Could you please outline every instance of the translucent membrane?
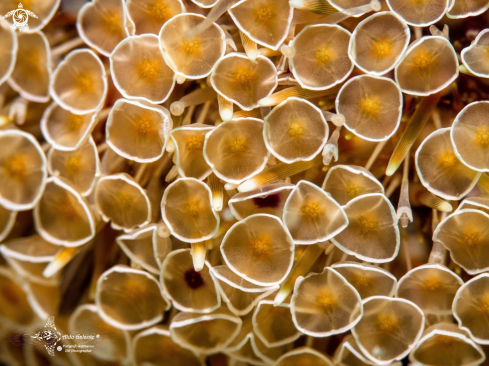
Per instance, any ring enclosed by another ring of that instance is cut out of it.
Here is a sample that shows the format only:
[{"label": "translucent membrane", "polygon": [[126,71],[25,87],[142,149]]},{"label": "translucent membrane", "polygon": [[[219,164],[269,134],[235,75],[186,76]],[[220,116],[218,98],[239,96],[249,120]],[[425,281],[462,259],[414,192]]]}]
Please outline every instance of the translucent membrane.
[{"label": "translucent membrane", "polygon": [[329,127],[320,109],[316,107],[311,103],[305,100],[294,97],[290,97],[273,109],[271,113],[265,118],[265,124],[263,130],[263,138],[268,148],[273,155],[282,161],[289,164],[298,161],[308,161],[313,159],[322,149],[326,143],[329,135]]},{"label": "translucent membrane", "polygon": [[57,67],[53,74],[51,86],[51,95],[55,102],[63,108],[75,114],[80,115],[96,112],[101,108],[105,100],[108,88],[107,78],[104,66],[98,56],[92,51],[88,49],[80,49],[71,52]]},{"label": "translucent membrane", "polygon": [[224,236],[221,246],[221,252],[226,263],[232,271],[250,282],[262,286],[269,286],[279,284],[287,275],[292,268],[294,251],[293,240],[287,230],[277,217],[266,214],[255,214],[233,225]]},{"label": "translucent membrane", "polygon": [[210,190],[207,185],[193,178],[180,178],[166,188],[161,203],[161,211],[165,223],[171,231],[172,235],[186,242],[195,243],[212,238],[216,233],[219,227],[219,217],[212,206],[212,199]]},{"label": "translucent membrane", "polygon": [[261,120],[253,118],[240,118],[219,124],[215,129],[206,134],[204,146],[204,157],[207,163],[212,169],[216,176],[229,183],[239,184],[264,169],[269,157],[269,153],[264,142],[262,137],[263,123]]},{"label": "translucent membrane", "polygon": [[53,102],[45,111],[41,120],[41,131],[45,139],[56,149],[66,151],[75,150],[84,144],[87,140],[92,130],[97,122],[97,113],[90,113],[82,115],[76,115],[65,109]]},{"label": "translucent membrane", "polygon": [[177,314],[172,320],[170,327],[170,332],[172,340],[181,346],[199,354],[210,354],[218,352],[224,349],[237,335],[240,331],[242,320],[233,314],[225,307],[222,307],[209,314],[185,313],[184,312]]},{"label": "translucent membrane", "polygon": [[[353,336],[351,334],[346,336],[341,344],[337,348],[334,355],[334,361],[335,365],[344,366],[365,366],[374,365],[371,361],[367,359],[358,346]],[[395,362],[388,365],[392,366],[400,366],[403,364],[399,362]]]},{"label": "translucent membrane", "polygon": [[[160,274],[160,265],[156,259],[155,246],[155,242],[158,238],[156,233],[157,225],[149,225],[141,229],[137,229],[128,234],[121,235],[116,238],[116,241],[127,256],[133,261],[149,272],[156,274]],[[167,256],[171,250],[171,242],[162,241],[162,247],[160,247],[158,252],[160,260]]]},{"label": "translucent membrane", "polygon": [[15,211],[10,210],[0,205],[0,242],[2,242],[10,233],[15,223],[17,212]]},{"label": "translucent membrane", "polygon": [[364,263],[350,262],[337,262],[330,267],[334,269],[346,279],[358,292],[361,298],[365,299],[371,296],[393,296],[395,293],[397,285],[397,280],[391,273],[377,266]]},{"label": "translucent membrane", "polygon": [[[327,267],[320,273],[311,273],[305,277],[299,277],[296,281],[291,303],[291,311],[294,323],[299,331],[314,337],[325,337],[346,332],[358,323],[362,316],[362,306],[361,299],[357,291],[337,272],[333,269]],[[361,310],[354,315],[352,314],[356,308]]]},{"label": "translucent membrane", "polygon": [[175,145],[176,163],[179,174],[183,177],[191,177],[201,180],[206,178],[212,171],[205,159],[203,151],[204,145],[204,140],[207,133],[214,129],[214,127],[205,124],[194,124],[183,126],[176,128],[171,131],[171,137]]},{"label": "translucent membrane", "polygon": [[49,88],[51,80],[52,68],[50,47],[46,36],[41,32],[30,34],[22,32],[17,35],[18,48],[17,51],[17,57],[14,68],[8,81],[9,85],[23,97],[30,101],[42,103],[49,101]]},{"label": "translucent membrane", "polygon": [[225,49],[225,35],[221,28],[215,23],[201,33],[191,38],[186,38],[185,33],[203,21],[205,17],[201,15],[190,13],[176,15],[164,24],[159,33],[160,49],[167,64],[178,75],[185,78],[193,79],[197,79],[205,77],[209,75],[215,63],[224,55]]},{"label": "translucent membrane", "polygon": [[92,191],[95,186],[96,181],[100,175],[100,163],[96,145],[91,136],[86,143],[82,145],[77,149],[72,151],[66,151],[51,149],[48,154],[48,171],[52,175],[66,179],[77,192],[84,196],[88,196]]},{"label": "translucent membrane", "polygon": [[2,43],[3,47],[0,53],[0,84],[2,84],[9,78],[13,71],[16,63],[17,52],[19,47],[18,43],[17,36],[10,26],[9,23],[2,18],[0,21],[0,38],[2,39]]},{"label": "translucent membrane", "polygon": [[458,76],[458,59],[454,49],[448,40],[441,36],[426,36],[417,40],[410,45],[404,58],[396,67],[395,72],[395,78],[401,89],[404,93],[413,95],[426,96],[440,91],[452,83]]},{"label": "translucent membrane", "polygon": [[95,204],[105,221],[111,221],[111,225],[116,229],[128,231],[146,225],[151,220],[151,205],[146,193],[133,178],[125,173],[111,175],[102,177],[97,183],[95,190]]},{"label": "translucent membrane", "polygon": [[279,306],[275,306],[272,300],[261,300],[258,304],[253,314],[252,322],[255,335],[263,342],[266,347],[272,348],[287,344],[294,341],[302,334],[298,331],[293,322],[289,304],[283,304]]},{"label": "translucent membrane", "polygon": [[77,26],[78,33],[85,43],[94,48],[103,55],[109,57],[114,48],[126,37],[133,34],[134,26],[131,20],[127,17],[126,8],[126,3],[122,0],[94,0],[85,4],[78,13]]},{"label": "translucent membrane", "polygon": [[97,282],[97,288],[95,300],[99,315],[104,321],[117,328],[127,330],[135,330],[142,329],[160,322],[163,318],[163,312],[169,309],[170,305],[163,296],[162,291],[158,283],[153,276],[144,271],[132,269],[126,266],[121,265],[117,265],[102,273]]},{"label": "translucent membrane", "polygon": [[293,14],[293,9],[290,5],[288,0],[241,0],[228,11],[237,27],[253,41],[265,47],[277,50],[288,34]]},{"label": "translucent membrane", "polygon": [[26,281],[25,280],[23,287],[31,307],[38,317],[42,319],[47,319],[53,314],[57,315],[61,300],[61,295],[59,285],[49,285]]},{"label": "translucent membrane", "polygon": [[278,289],[278,286],[262,287],[251,283],[243,279],[230,270],[226,265],[211,268],[211,272],[217,280],[217,287],[222,298],[226,303],[228,308],[235,314],[239,316],[243,316],[249,313],[254,309],[258,302],[265,298]]},{"label": "translucent membrane", "polygon": [[459,160],[456,155],[450,138],[451,128],[444,128],[437,130],[428,136],[421,144],[415,154],[416,170],[421,182],[430,192],[448,200],[459,200],[469,192],[476,185],[481,173],[470,169]]},{"label": "translucent membrane", "polygon": [[220,307],[221,303],[220,297],[216,285],[216,280],[211,276],[210,269],[210,264],[206,261],[202,270],[198,272],[195,271],[190,251],[189,249],[181,249],[173,251],[168,255],[163,263],[161,271],[161,284],[165,293],[172,301],[174,307],[181,311],[200,313],[210,313]]},{"label": "translucent membrane", "polygon": [[387,3],[392,12],[398,16],[411,26],[427,26],[435,23],[443,17],[449,5],[449,0],[423,0],[419,1],[403,0],[387,0]]},{"label": "translucent membrane", "polygon": [[167,66],[159,50],[159,41],[157,36],[152,34],[146,34],[139,36],[132,36],[125,39],[119,43],[110,56],[111,68],[111,74],[115,85],[125,98],[131,99],[142,100],[154,104],[161,104],[167,99],[172,91],[175,84],[175,74],[172,69]]},{"label": "translucent membrane", "polygon": [[371,74],[380,76],[390,71],[399,63],[409,44],[410,38],[410,34],[409,27],[400,19],[390,12],[385,11],[373,14],[368,17],[359,23],[352,34],[349,45],[348,53],[353,63],[363,71]]},{"label": "translucent membrane", "polygon": [[[479,77],[489,78],[489,63],[486,58],[489,48],[489,30],[485,29],[479,33],[475,40],[472,42],[470,46],[463,49],[461,53],[461,59],[464,65],[469,71],[471,73]],[[484,5],[488,2],[484,1]],[[489,4],[486,6],[489,7]]]},{"label": "translucent membrane", "polygon": [[455,325],[450,323],[439,323],[427,328],[415,348],[411,353],[409,357],[411,362],[437,366],[460,366],[479,365],[485,358],[484,352],[480,346],[472,340],[466,332]]},{"label": "translucent membrane", "polygon": [[397,297],[404,298],[411,301],[420,307],[425,314],[446,315],[450,315],[453,300],[457,291],[463,284],[463,280],[453,272],[443,265],[437,264],[427,264],[415,268],[404,275],[399,281],[397,292]]},{"label": "translucent membrane", "polygon": [[2,324],[9,324],[17,327],[29,325],[34,321],[36,316],[32,310],[18,277],[13,270],[10,269],[3,265],[0,269],[0,293],[2,293],[2,305],[0,308],[0,319],[2,320]]},{"label": "translucent membrane", "polygon": [[149,33],[158,34],[161,28],[169,19],[178,14],[185,12],[185,8],[181,0],[128,0],[126,6],[128,15],[134,23],[135,27],[135,34],[140,35],[140,34]]},{"label": "translucent membrane", "polygon": [[484,0],[452,0],[447,12],[447,17],[453,19],[464,18],[478,15],[486,11],[489,7],[489,3]]},{"label": "translucent membrane", "polygon": [[134,359],[137,365],[141,365],[150,364],[156,366],[200,366],[202,365],[198,357],[192,352],[183,348],[178,344],[172,341],[169,330],[159,325],[143,331],[139,333],[134,337],[132,342]]},{"label": "translucent membrane", "polygon": [[479,344],[489,344],[489,318],[488,314],[489,310],[489,274],[485,273],[472,279],[463,285],[458,291],[455,297],[452,308],[454,316],[462,329],[469,332],[472,338]]},{"label": "translucent membrane", "polygon": [[153,106],[141,102],[125,100],[121,98],[113,106],[108,117],[106,127],[106,140],[108,145],[118,154],[130,160],[141,162],[152,162],[157,160],[163,155],[165,145],[171,131],[173,123],[169,111],[165,108],[161,106]]},{"label": "translucent membrane", "polygon": [[55,257],[60,247],[46,241],[36,234],[31,236],[13,239],[6,242],[0,246],[0,251],[7,262],[21,278],[25,279],[34,283],[49,285],[59,285],[59,277],[45,278],[42,273],[46,267]]},{"label": "translucent membrane", "polygon": [[[388,364],[395,360],[399,360],[405,357],[415,346],[423,331],[425,320],[422,311],[412,302],[402,299],[391,298],[382,296],[374,296],[363,301],[363,316],[359,323],[351,330],[358,345],[367,358],[375,363]],[[355,312],[360,313],[359,309]]]},{"label": "translucent membrane", "polygon": [[489,214],[489,197],[469,197],[465,199],[459,204],[459,205],[456,211],[458,211],[464,209],[473,209],[482,211],[488,214]]},{"label": "translucent membrane", "polygon": [[302,179],[296,186],[288,198],[285,205],[284,210],[283,220],[293,239],[295,244],[312,244],[325,241],[336,235],[345,229],[348,225],[348,219],[344,211],[338,203],[328,194],[315,185]]},{"label": "translucent membrane", "polygon": [[362,138],[371,141],[384,141],[390,138],[397,130],[399,126],[402,114],[402,94],[397,84],[388,78],[365,75],[361,75],[348,80],[342,87],[336,99],[336,110],[343,115],[345,119],[344,126],[350,131]]},{"label": "translucent membrane", "polygon": [[294,48],[296,52],[294,56],[289,59],[290,68],[293,74],[302,87],[307,89],[320,90],[328,89],[335,85],[344,81],[350,74],[353,69],[353,64],[348,56],[348,46],[351,35],[347,30],[337,25],[318,24],[307,26],[295,37],[290,46]]},{"label": "translucent membrane", "polygon": [[351,165],[337,165],[329,169],[322,186],[322,189],[331,194],[332,197],[341,205],[345,205],[351,200],[361,195],[373,193],[384,193],[384,189],[381,183],[374,177],[372,173],[363,167]]},{"label": "translucent membrane", "polygon": [[22,210],[27,210],[33,208],[43,192],[47,177],[46,158],[43,151],[34,136],[19,130],[4,130],[0,132],[0,162],[0,203],[4,208],[17,211]]},{"label": "translucent membrane", "polygon": [[263,213],[273,215],[281,218],[283,214],[283,208],[288,197],[294,188],[294,186],[286,183],[276,183],[263,186],[251,191],[234,194],[228,202],[229,207],[234,217],[239,220],[242,220],[247,217],[254,214]]},{"label": "translucent membrane", "polygon": [[86,243],[94,237],[96,232],[96,227],[95,219],[87,203],[81,196],[69,183],[62,179],[54,177],[50,177],[47,181],[44,193],[34,209],[34,222],[36,227],[36,231],[46,240],[53,243],[70,247],[79,246]]},{"label": "translucent membrane", "polygon": [[393,260],[398,254],[400,243],[400,235],[398,225],[398,219],[395,211],[389,200],[383,194],[373,193],[359,196],[351,200],[343,208],[349,220],[349,224],[346,229],[331,239],[335,245],[349,255],[353,255],[362,260],[375,263],[384,263]]},{"label": "translucent membrane", "polygon": [[238,53],[231,53],[221,58],[214,66],[210,79],[212,86],[220,95],[236,104],[242,109],[248,111],[253,109],[259,107],[259,100],[269,96],[277,86],[277,71],[275,66],[267,57],[259,55],[255,61],[251,61],[246,55]]},{"label": "translucent membrane", "polygon": [[488,172],[489,170],[489,137],[489,125],[484,117],[489,111],[489,102],[483,101],[479,101],[468,105],[458,114],[453,123],[450,133],[451,140],[455,153],[462,163],[474,170]]},{"label": "translucent membrane", "polygon": [[275,364],[277,366],[290,366],[299,365],[310,366],[314,365],[321,366],[333,366],[333,363],[326,356],[319,352],[311,348],[305,347],[300,347],[288,352],[279,358]]},{"label": "translucent membrane", "polygon": [[[88,329],[91,335],[98,334],[97,343],[92,352],[94,356],[101,360],[108,361],[115,361],[128,358],[129,348],[129,337],[128,333],[105,322],[98,313],[97,307],[93,304],[85,304],[77,307],[71,315],[68,324],[68,331],[72,334],[86,334]],[[77,340],[77,344],[93,344],[94,340]]]},{"label": "translucent membrane", "polygon": [[440,223],[433,234],[433,241],[441,242],[445,248],[449,249],[452,260],[466,270],[469,274],[474,275],[489,270],[489,214],[478,210],[470,209],[462,209],[455,212]]}]

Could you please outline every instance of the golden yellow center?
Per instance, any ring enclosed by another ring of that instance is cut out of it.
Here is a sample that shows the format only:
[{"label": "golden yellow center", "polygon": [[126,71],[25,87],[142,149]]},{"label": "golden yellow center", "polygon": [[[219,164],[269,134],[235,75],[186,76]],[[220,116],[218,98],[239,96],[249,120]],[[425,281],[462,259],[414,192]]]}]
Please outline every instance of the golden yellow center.
[{"label": "golden yellow center", "polygon": [[363,238],[367,236],[372,233],[372,232],[378,228],[378,223],[363,216],[359,216],[358,223],[360,227],[361,237]]},{"label": "golden yellow center", "polygon": [[248,150],[247,141],[245,138],[241,137],[235,137],[231,139],[229,146],[229,148],[232,153],[242,153],[247,151]]},{"label": "golden yellow center", "polygon": [[317,50],[313,53],[314,58],[315,58],[321,63],[325,65],[329,65],[331,61],[332,52],[331,52],[329,44]]},{"label": "golden yellow center", "polygon": [[271,6],[261,5],[256,11],[256,17],[258,21],[263,22],[271,19],[274,18],[275,15]]},{"label": "golden yellow center", "polygon": [[152,123],[152,119],[150,116],[146,115],[142,115],[134,121],[137,133],[142,136],[144,136],[155,131],[154,124]]},{"label": "golden yellow center", "polygon": [[72,200],[67,197],[66,198],[62,200],[61,204],[59,205],[58,210],[59,213],[61,218],[66,221],[72,221],[78,218],[79,216],[78,212]]},{"label": "golden yellow center", "polygon": [[398,321],[396,317],[389,315],[382,315],[384,314],[377,316],[377,328],[378,330],[386,333],[390,333],[395,331],[398,325]]},{"label": "golden yellow center", "polygon": [[81,156],[77,155],[73,156],[71,156],[67,159],[66,164],[66,169],[68,173],[72,175],[76,175],[80,172],[81,164]]},{"label": "golden yellow center", "polygon": [[118,205],[122,210],[129,209],[133,203],[134,201],[132,195],[120,192],[116,194],[116,200]]},{"label": "golden yellow center", "polygon": [[489,316],[489,295],[487,294],[482,297],[482,299],[478,302],[477,307],[477,309],[478,311],[486,316]]},{"label": "golden yellow center", "polygon": [[479,242],[479,233],[475,232],[468,232],[470,233],[465,233],[460,236],[460,238],[464,245],[468,247],[475,247]]},{"label": "golden yellow center", "polygon": [[316,304],[321,308],[326,311],[330,310],[336,305],[337,301],[335,297],[335,296],[328,291],[327,290],[323,290],[316,298]]},{"label": "golden yellow center", "polygon": [[106,12],[108,13],[103,14],[105,15],[105,20],[104,18],[105,24],[105,28],[108,33],[113,35],[114,34],[120,33],[122,32],[121,21],[119,14],[111,13]]},{"label": "golden yellow center", "polygon": [[247,68],[241,68],[230,74],[232,78],[233,79],[237,82],[242,85],[248,84],[254,76],[254,72],[251,70]]},{"label": "golden yellow center", "polygon": [[361,100],[360,105],[360,109],[362,113],[363,114],[370,117],[376,117],[381,109],[381,105],[382,104],[378,103],[378,98],[372,98],[368,96],[366,96]]},{"label": "golden yellow center", "polygon": [[381,59],[390,56],[392,53],[392,43],[390,40],[386,39],[379,39],[381,40],[374,41],[372,47],[372,52],[375,57],[379,59]]},{"label": "golden yellow center", "polygon": [[184,52],[189,56],[198,54],[201,50],[202,42],[196,39],[192,39],[194,40],[184,41],[183,40],[183,44]]},{"label": "golden yellow center", "polygon": [[156,20],[159,22],[163,21],[170,17],[167,16],[168,10],[168,6],[162,1],[157,1],[147,6],[148,11],[154,18]]},{"label": "golden yellow center", "polygon": [[425,291],[432,292],[437,292],[445,288],[445,287],[444,283],[440,281],[440,279],[436,276],[430,276],[430,277],[422,281],[421,286]]},{"label": "golden yellow center", "polygon": [[435,60],[434,56],[430,53],[425,51],[420,51],[413,59],[413,65],[421,69],[428,68]]},{"label": "golden yellow center", "polygon": [[489,147],[489,130],[486,129],[482,129],[482,130],[475,132],[476,138],[477,143],[482,147],[485,148]]},{"label": "golden yellow center", "polygon": [[202,150],[205,138],[205,136],[190,136],[187,143],[186,144],[186,148],[189,150]]},{"label": "golden yellow center", "polygon": [[18,155],[14,155],[7,158],[3,163],[3,167],[5,174],[12,178],[16,179],[21,180],[25,178],[27,174],[27,169],[26,164],[25,157]]},{"label": "golden yellow center", "polygon": [[440,163],[443,168],[451,168],[456,165],[457,161],[457,159],[454,153],[449,151],[446,151],[445,153],[440,156]]},{"label": "golden yellow center", "polygon": [[198,200],[190,200],[184,205],[184,209],[186,213],[190,216],[194,218],[198,217],[200,212],[201,212],[201,206]]},{"label": "golden yellow center", "polygon": [[75,132],[79,130],[83,124],[84,119],[82,116],[78,115],[71,115],[69,118],[67,125],[67,127],[68,131],[73,132]]},{"label": "golden yellow center", "polygon": [[94,81],[91,75],[85,74],[81,73],[83,74],[78,74],[75,81],[76,85],[77,88],[80,93],[87,93],[93,90],[94,86]]},{"label": "golden yellow center", "polygon": [[305,135],[306,131],[302,123],[298,122],[300,121],[293,120],[290,124],[287,132],[289,136],[294,137],[300,137],[304,135]]},{"label": "golden yellow center", "polygon": [[144,289],[142,284],[138,281],[134,279],[128,279],[124,287],[124,294],[127,300],[131,302],[140,302],[142,298],[146,298],[146,293]]},{"label": "golden yellow center", "polygon": [[263,234],[252,239],[250,244],[251,250],[254,256],[257,257],[267,256],[271,254],[273,249],[272,243],[272,239],[269,235]]},{"label": "golden yellow center", "polygon": [[360,288],[365,289],[371,286],[371,280],[369,276],[357,275],[355,275],[352,280],[352,282],[356,288]]},{"label": "golden yellow center", "polygon": [[354,183],[348,182],[346,186],[346,192],[349,198],[354,198],[358,196],[363,192],[363,188],[360,186],[355,185]]},{"label": "golden yellow center", "polygon": [[142,60],[138,68],[138,74],[140,79],[146,79],[153,80],[157,78],[159,74],[159,70],[158,63],[156,60],[151,60],[146,57],[145,57],[143,61]]},{"label": "golden yellow center", "polygon": [[301,208],[301,212],[307,217],[310,219],[315,220],[319,218],[321,211],[321,207],[319,203],[315,202],[310,202],[305,205]]}]

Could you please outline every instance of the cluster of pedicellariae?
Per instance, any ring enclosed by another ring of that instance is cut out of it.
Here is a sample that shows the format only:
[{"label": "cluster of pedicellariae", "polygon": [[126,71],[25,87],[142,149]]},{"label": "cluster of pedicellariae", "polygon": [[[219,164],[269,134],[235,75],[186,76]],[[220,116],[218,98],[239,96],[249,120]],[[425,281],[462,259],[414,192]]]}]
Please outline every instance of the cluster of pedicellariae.
[{"label": "cluster of pedicellariae", "polygon": [[[159,365],[169,366],[228,365],[321,366],[398,365],[406,359],[413,365],[442,366],[474,366],[486,363],[484,347],[489,345],[489,176],[489,92],[489,29],[482,30],[489,2],[470,0],[91,0],[79,8],[68,0],[25,0],[24,7],[38,16],[29,18],[30,28],[19,33],[0,17],[0,243],[0,361],[10,365]],[[56,352],[53,360],[24,333],[34,334],[53,315],[62,334],[93,333],[100,335],[91,353]],[[16,8],[18,0],[1,0],[0,14]]]}]

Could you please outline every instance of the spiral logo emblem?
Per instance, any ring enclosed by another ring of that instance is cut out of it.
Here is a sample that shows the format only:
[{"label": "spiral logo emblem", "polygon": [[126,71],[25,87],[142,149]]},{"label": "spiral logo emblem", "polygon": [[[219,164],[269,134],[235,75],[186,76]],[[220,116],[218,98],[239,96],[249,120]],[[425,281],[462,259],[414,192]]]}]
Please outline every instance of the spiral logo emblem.
[{"label": "spiral logo emblem", "polygon": [[35,18],[39,18],[34,13],[28,10],[24,9],[23,10],[23,6],[20,2],[18,9],[14,10],[11,11],[4,16],[4,18],[8,18],[12,16],[13,23],[12,28],[14,31],[18,28],[20,32],[25,31],[29,29],[28,22],[29,16],[31,16]]},{"label": "spiral logo emblem", "polygon": [[23,28],[23,27],[27,26],[28,19],[28,15],[26,11],[23,9],[19,9],[15,11],[13,15],[13,21],[15,25],[19,28]]}]

